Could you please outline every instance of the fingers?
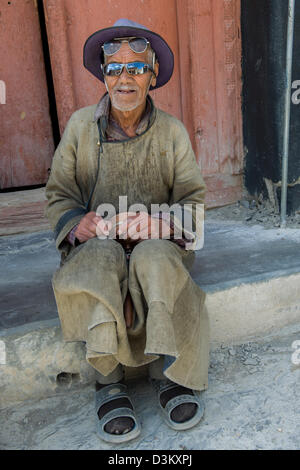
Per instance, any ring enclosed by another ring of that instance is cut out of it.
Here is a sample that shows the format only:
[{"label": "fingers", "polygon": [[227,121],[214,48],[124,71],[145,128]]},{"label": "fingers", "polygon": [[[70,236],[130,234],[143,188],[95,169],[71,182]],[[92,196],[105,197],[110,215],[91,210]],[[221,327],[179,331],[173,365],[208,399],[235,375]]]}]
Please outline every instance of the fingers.
[{"label": "fingers", "polygon": [[163,228],[162,235],[165,236],[166,234],[166,229],[169,229],[167,225],[162,221],[156,218],[152,218],[148,213],[142,213],[141,215],[129,224],[128,231],[128,235],[133,239],[146,239],[150,238],[152,239],[156,239],[160,238],[160,230],[161,222],[163,222],[162,226]]},{"label": "fingers", "polygon": [[161,238],[168,239],[170,238],[171,232],[169,224],[165,221],[160,219],[153,218],[147,214],[146,215],[142,215],[129,224],[128,231],[128,235],[133,239],[146,239],[150,238],[153,239],[157,239]]},{"label": "fingers", "polygon": [[79,224],[75,234],[80,242],[84,242],[88,240],[97,236],[101,237],[103,235],[107,236],[111,227],[111,221],[105,221],[101,216],[97,216],[95,212],[91,211],[84,216],[81,220]]},{"label": "fingers", "polygon": [[151,218],[148,213],[142,212],[133,220],[129,222],[127,232],[128,230],[128,236],[133,239],[136,240],[140,238],[141,232],[143,232],[144,236],[146,231],[147,233],[147,239],[148,237],[149,227],[151,231],[151,227],[150,225],[151,221]]},{"label": "fingers", "polygon": [[156,218],[152,218],[147,212],[126,212],[120,213],[108,220],[103,219],[101,216],[97,216],[95,212],[88,212],[81,220],[76,231],[76,237],[81,242],[87,241],[87,240],[96,236],[100,238],[108,237],[113,239],[117,236],[122,239],[137,240],[165,238],[170,238],[170,229],[169,224],[162,220]]},{"label": "fingers", "polygon": [[95,237],[96,235],[96,226],[93,220],[95,213],[91,212],[87,214],[81,219],[81,220],[76,230],[75,235],[77,239],[81,242],[84,242],[91,238]]},{"label": "fingers", "polygon": [[108,236],[110,231],[112,227],[112,223],[103,219],[101,219],[97,222],[95,217],[94,222],[96,222],[96,233],[98,237],[104,236]]},{"label": "fingers", "polygon": [[90,238],[94,238],[95,236],[94,232],[88,230],[84,228],[78,226],[78,227],[75,232],[75,235],[76,237],[81,243],[86,241],[90,239]]},{"label": "fingers", "polygon": [[118,214],[116,229],[116,233],[118,236],[123,238],[128,236],[128,229],[129,225],[133,222],[131,221],[135,219],[140,215],[135,212],[126,212]]}]

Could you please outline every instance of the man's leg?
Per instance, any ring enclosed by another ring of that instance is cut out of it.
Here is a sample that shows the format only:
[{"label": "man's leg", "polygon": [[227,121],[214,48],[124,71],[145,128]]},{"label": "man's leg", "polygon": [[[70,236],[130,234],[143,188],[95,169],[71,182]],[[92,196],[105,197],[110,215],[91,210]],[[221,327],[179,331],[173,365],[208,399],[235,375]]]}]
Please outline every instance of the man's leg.
[{"label": "man's leg", "polygon": [[[167,380],[166,376],[164,375],[164,371],[175,361],[174,357],[166,355],[162,355],[159,359],[149,364],[149,376],[151,380],[166,382]],[[186,421],[192,418],[195,414],[197,410],[197,405],[193,403],[184,403],[174,408],[171,413],[171,419],[177,423],[181,423]],[[184,394],[188,394],[193,395],[192,391],[185,387],[179,386],[171,390],[163,392],[160,397],[161,406],[165,407],[168,401],[172,398],[179,395]]]},{"label": "man's leg", "polygon": [[[96,391],[100,390],[107,385],[122,383],[124,384],[124,372],[123,368],[120,363],[115,370],[107,376],[102,375],[99,371],[96,371]],[[124,434],[132,429],[134,425],[134,423],[132,419],[128,417],[120,417],[111,420],[105,425],[104,429],[107,433],[114,434]],[[132,406],[129,400],[125,398],[119,398],[111,401],[101,406],[98,411],[98,416],[100,420],[105,414],[114,409],[124,407],[128,407],[132,409]]]},{"label": "man's leg", "polygon": [[[193,395],[193,391],[189,388],[179,385],[179,383],[193,383],[193,375],[197,375],[198,369],[192,354],[201,354],[202,349],[205,353],[207,340],[201,337],[200,307],[202,294],[193,284],[188,272],[188,266],[192,264],[193,254],[187,252],[168,240],[145,240],[135,247],[131,256],[129,274],[129,287],[133,295],[135,289],[141,288],[149,309],[147,323],[147,341],[146,350],[150,353],[163,354],[164,358],[151,363],[149,373],[153,375],[153,370],[157,378],[167,380],[163,374],[175,361],[177,354],[184,367],[177,368],[179,377],[178,386],[161,394],[161,403],[164,408],[169,400],[175,396],[186,394]],[[179,423],[187,421],[193,417],[197,410],[197,405],[191,402],[179,405],[172,411],[171,417],[174,421]],[[202,388],[201,380],[205,373],[207,358],[203,353],[203,372],[195,380],[197,387]],[[206,324],[204,318],[202,336],[206,334]],[[190,352],[186,347],[191,344]],[[172,351],[174,355],[174,361],[172,357]],[[190,325],[189,329],[186,325]]]},{"label": "man's leg", "polygon": [[[125,253],[121,245],[113,240],[101,240],[94,238],[81,245],[72,253],[63,266],[56,274],[54,278],[54,287],[64,334],[69,340],[75,337],[85,339],[89,355],[93,354],[88,348],[95,352],[112,350],[112,357],[117,340],[114,321],[110,323],[111,327],[108,331],[110,336],[101,333],[101,328],[107,327],[110,313],[106,306],[122,315],[122,298],[121,285],[124,288],[128,275]],[[111,373],[105,376],[97,370],[97,362],[89,357],[89,363],[96,369],[96,392],[109,384],[120,383],[123,379],[123,370],[120,363]],[[105,427],[105,431],[111,434],[122,434],[129,431],[134,424],[131,418],[121,416],[108,422]],[[130,401],[126,398],[112,399],[113,399],[99,407],[98,414],[100,420],[109,411],[122,407],[132,408]],[[100,329],[99,335],[96,329]]]}]

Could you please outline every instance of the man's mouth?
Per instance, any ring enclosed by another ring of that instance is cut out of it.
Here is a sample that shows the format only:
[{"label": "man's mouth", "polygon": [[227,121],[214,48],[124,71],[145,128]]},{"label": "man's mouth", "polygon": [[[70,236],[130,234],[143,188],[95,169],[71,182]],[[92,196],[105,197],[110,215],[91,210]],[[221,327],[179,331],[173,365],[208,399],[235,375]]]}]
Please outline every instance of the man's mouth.
[{"label": "man's mouth", "polygon": [[118,88],[117,93],[119,93],[123,95],[128,95],[136,92],[136,90],[127,90],[119,89]]}]

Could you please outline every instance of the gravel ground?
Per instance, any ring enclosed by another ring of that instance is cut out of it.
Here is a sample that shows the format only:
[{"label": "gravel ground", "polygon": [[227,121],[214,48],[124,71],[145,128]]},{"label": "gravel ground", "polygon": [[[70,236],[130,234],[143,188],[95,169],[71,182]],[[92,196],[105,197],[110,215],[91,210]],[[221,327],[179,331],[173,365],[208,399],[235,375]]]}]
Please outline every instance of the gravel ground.
[{"label": "gravel ground", "polygon": [[[205,218],[207,220],[215,220],[240,221],[247,225],[261,225],[265,228],[275,228],[280,227],[280,212],[268,200],[256,199],[258,200],[250,199],[243,199],[234,204],[218,208],[210,209],[206,211]],[[296,228],[300,229],[300,210],[291,215],[286,216],[286,228]]]},{"label": "gravel ground", "polygon": [[211,352],[209,374],[209,389],[203,393],[205,404],[205,415],[200,424],[188,431],[176,432],[168,428],[162,421],[157,409],[156,397],[146,378],[129,382],[129,392],[132,398],[142,425],[142,433],[138,438],[126,444],[115,446],[100,441],[95,433],[94,408],[94,392],[92,386],[74,390],[68,390],[54,397],[20,403],[0,411],[0,448],[10,450],[16,449],[37,450],[104,450],[150,450],[251,449],[287,449],[300,449],[300,325],[287,327],[275,335],[243,344],[220,348]]}]

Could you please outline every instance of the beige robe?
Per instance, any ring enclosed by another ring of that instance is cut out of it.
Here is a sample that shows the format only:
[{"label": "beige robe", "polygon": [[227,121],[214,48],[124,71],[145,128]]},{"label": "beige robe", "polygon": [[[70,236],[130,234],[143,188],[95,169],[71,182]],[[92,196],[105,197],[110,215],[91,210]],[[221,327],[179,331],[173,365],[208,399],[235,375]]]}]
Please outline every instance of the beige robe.
[{"label": "beige robe", "polygon": [[[173,117],[154,107],[148,130],[139,136],[120,142],[102,142],[99,154],[99,137],[97,123],[93,120],[96,104],[76,111],[71,117],[54,156],[50,177],[46,189],[48,205],[46,213],[54,229],[57,248],[62,252],[62,264],[53,277],[53,287],[65,341],[86,341],[88,363],[106,376],[120,363],[134,368],[155,360],[163,353],[177,358],[164,373],[168,378],[187,387],[199,390],[207,388],[208,377],[209,335],[207,311],[204,304],[205,294],[193,280],[189,272],[195,255],[194,250],[201,245],[203,225],[196,223],[195,205],[204,202],[205,186],[186,131],[182,123]],[[95,238],[74,248],[65,241],[66,235],[79,221],[88,210],[96,211],[100,203],[111,203],[118,213],[120,195],[127,196],[128,210],[132,204],[143,203],[150,214],[152,204],[188,204],[193,207],[194,239],[186,250],[169,240],[144,240],[134,248],[128,266],[123,248],[116,240]],[[128,288],[135,308],[134,325],[127,330],[122,309]]]}]

